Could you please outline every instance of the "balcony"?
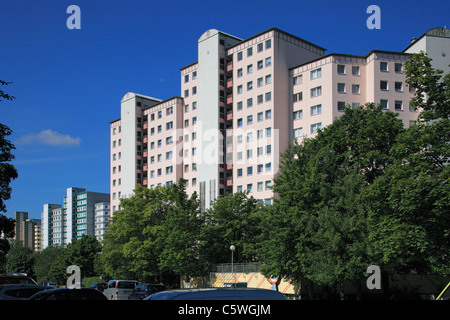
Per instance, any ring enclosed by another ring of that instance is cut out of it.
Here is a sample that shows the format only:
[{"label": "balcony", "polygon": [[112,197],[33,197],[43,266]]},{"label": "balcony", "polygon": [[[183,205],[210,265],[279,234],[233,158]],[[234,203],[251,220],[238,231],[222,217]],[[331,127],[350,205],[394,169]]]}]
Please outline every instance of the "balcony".
[{"label": "balcony", "polygon": [[226,116],[226,120],[229,121],[233,119],[233,113],[232,111],[228,111]]},{"label": "balcony", "polygon": [[227,163],[226,168],[228,170],[234,169],[233,168],[233,164],[231,163]]},{"label": "balcony", "polygon": [[233,68],[233,64],[231,60],[230,62],[227,63],[226,70],[228,72],[232,72]]},{"label": "balcony", "polygon": [[226,186],[228,187],[233,185],[233,180],[231,179],[227,179],[226,182]]},{"label": "balcony", "polygon": [[232,104],[233,102],[233,96],[227,96],[226,101],[227,104]]},{"label": "balcony", "polygon": [[228,79],[226,85],[227,88],[231,88],[233,85],[233,79]]}]

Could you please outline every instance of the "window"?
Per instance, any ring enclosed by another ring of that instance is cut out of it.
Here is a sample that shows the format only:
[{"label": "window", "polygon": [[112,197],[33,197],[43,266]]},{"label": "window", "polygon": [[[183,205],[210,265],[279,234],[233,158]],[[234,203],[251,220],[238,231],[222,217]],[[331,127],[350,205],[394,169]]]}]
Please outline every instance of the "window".
[{"label": "window", "polygon": [[388,63],[386,62],[380,62],[380,71],[384,72],[388,72]]},{"label": "window", "polygon": [[168,166],[167,168],[166,166],[166,174],[170,174],[173,173],[173,167],[172,166]]},{"label": "window", "polygon": [[270,74],[266,76],[265,79],[265,84],[268,85],[266,84],[271,84],[272,82],[272,78]]},{"label": "window", "polygon": [[247,132],[247,142],[249,142],[253,140],[253,132],[249,132],[248,134]]},{"label": "window", "polygon": [[237,169],[237,177],[242,177],[242,168],[238,168],[240,169]]},{"label": "window", "polygon": [[237,160],[239,161],[243,159],[243,153],[241,152],[237,152]]},{"label": "window", "polygon": [[395,109],[396,111],[400,111],[404,109],[403,108],[402,101],[400,100],[396,100],[395,103]]},{"label": "window", "polygon": [[296,138],[301,137],[303,136],[302,129],[303,128],[297,128],[293,130],[293,136]]},{"label": "window", "polygon": [[238,127],[242,127],[243,122],[242,119],[242,118],[238,119],[237,120],[237,125]]},{"label": "window", "polygon": [[247,190],[248,192],[252,192],[252,184],[247,184]]},{"label": "window", "polygon": [[317,133],[317,131],[321,129],[321,123],[315,123],[317,124],[312,124],[311,127],[311,132],[312,134]]},{"label": "window", "polygon": [[259,157],[263,155],[263,147],[258,147],[257,150],[257,157]]},{"label": "window", "polygon": [[395,91],[398,92],[403,92],[403,87],[402,82],[395,82]]},{"label": "window", "polygon": [[240,94],[243,92],[242,85],[239,85],[237,88],[237,93]]},{"label": "window", "polygon": [[253,55],[253,47],[251,47],[247,49],[247,57],[249,57]]},{"label": "window", "polygon": [[258,53],[263,51],[263,43],[259,43],[257,46],[257,51]]},{"label": "window", "polygon": [[237,138],[237,143],[239,144],[243,142],[243,135],[238,135]]},{"label": "window", "polygon": [[311,90],[311,97],[315,97],[320,96],[322,92],[321,87],[321,86],[313,88]]},{"label": "window", "polygon": [[380,102],[380,104],[383,110],[387,110],[388,108],[388,100],[386,99],[381,99]]},{"label": "window", "polygon": [[172,159],[173,155],[173,152],[172,151],[168,151],[167,153],[166,151],[166,160],[168,160]]},{"label": "window", "polygon": [[173,113],[173,107],[168,107],[166,110],[166,115],[174,114]]},{"label": "window", "polygon": [[184,78],[185,82],[185,83],[189,82],[189,75],[185,75],[185,80]]},{"label": "window", "polygon": [[247,106],[248,108],[253,106],[253,100],[254,99],[250,98],[248,99],[247,100]]},{"label": "window", "polygon": [[352,66],[352,75],[360,75],[360,67],[358,66]]},{"label": "window", "polygon": [[197,71],[194,71],[192,74],[192,79],[196,79],[197,77]]},{"label": "window", "polygon": [[253,65],[251,64],[247,66],[247,74],[251,74],[253,71]]},{"label": "window", "polygon": [[264,67],[264,63],[263,60],[261,60],[257,62],[257,69],[259,70],[263,68]]},{"label": "window", "polygon": [[197,124],[197,117],[193,117],[192,120],[192,124],[195,125]]},{"label": "window", "polygon": [[263,78],[264,77],[261,77],[257,79],[257,86],[259,87],[263,86],[264,83]]},{"label": "window", "polygon": [[169,130],[173,128],[173,122],[171,122],[173,121],[166,123],[166,130]]},{"label": "window", "polygon": [[352,93],[355,94],[360,94],[360,85],[354,84],[352,84]]},{"label": "window", "polygon": [[242,185],[238,185],[240,186],[237,186],[237,192],[242,192],[243,190]]},{"label": "window", "polygon": [[312,117],[314,115],[321,114],[321,104],[313,106],[311,108],[311,113]]},{"label": "window", "polygon": [[247,116],[247,124],[249,124],[249,125],[253,123],[253,117],[254,116],[251,115]]},{"label": "window", "polygon": [[248,167],[247,168],[247,175],[252,175],[253,173],[253,168],[254,167],[250,166]]},{"label": "window", "polygon": [[266,128],[266,137],[271,137],[271,127],[267,127],[269,128]]},{"label": "window", "polygon": [[261,130],[257,130],[257,139],[262,139],[263,137],[263,129],[259,129]]},{"label": "window", "polygon": [[398,73],[402,73],[402,63],[395,63],[395,72]]},{"label": "window", "polygon": [[319,69],[312,70],[311,73],[311,80],[321,77],[321,68],[317,68]]},{"label": "window", "polygon": [[269,57],[265,59],[265,63],[266,67],[267,67],[271,66],[271,57]]},{"label": "window", "polygon": [[258,165],[257,166],[257,173],[259,174],[263,173],[263,166],[264,165],[260,164]]},{"label": "window", "polygon": [[346,91],[346,87],[345,83],[338,83],[337,85],[337,89],[338,93],[345,93]]},{"label": "window", "polygon": [[243,57],[242,52],[238,52],[237,55],[237,61],[241,61]]},{"label": "window", "polygon": [[337,65],[337,73],[340,74],[345,74],[345,65]]},{"label": "window", "polygon": [[302,82],[302,75],[298,75],[300,76],[295,76],[293,79],[293,83],[294,85],[301,84]]},{"label": "window", "polygon": [[271,119],[271,110],[266,110],[265,113],[265,118],[267,119]]},{"label": "window", "polygon": [[195,85],[192,89],[192,93],[194,96],[197,92],[197,88]]},{"label": "window", "polygon": [[263,182],[258,182],[257,187],[257,191],[263,191]]},{"label": "window", "polygon": [[381,80],[380,83],[380,90],[387,91],[388,89],[388,81]]},{"label": "window", "polygon": [[170,136],[166,138],[166,145],[174,143],[173,142],[173,138],[174,137]]},{"label": "window", "polygon": [[267,40],[265,43],[266,50],[267,49],[271,48],[271,40]]},{"label": "window", "polygon": [[248,149],[247,152],[247,159],[251,159],[253,156],[253,150],[252,149]]},{"label": "window", "polygon": [[241,68],[237,70],[237,75],[238,79],[240,77],[242,77],[243,73],[242,68]]},{"label": "window", "polygon": [[263,103],[263,95],[258,95],[257,98],[257,102],[258,104]]},{"label": "window", "polygon": [[237,103],[237,108],[238,112],[240,110],[242,110],[242,101],[241,101]]},{"label": "window", "polygon": [[265,186],[266,190],[267,190],[271,189],[272,185],[271,181],[269,180],[265,182]]},{"label": "window", "polygon": [[265,168],[266,172],[270,172],[271,170],[271,163],[267,163],[265,166]]},{"label": "window", "polygon": [[257,121],[263,121],[264,117],[263,116],[263,112],[259,112],[257,115]]},{"label": "window", "polygon": [[302,119],[303,115],[302,114],[302,110],[296,110],[298,111],[294,111],[293,114],[293,120],[297,120]]},{"label": "window", "polygon": [[360,105],[360,103],[352,103],[352,108],[353,110],[357,109]]},{"label": "window", "polygon": [[266,148],[266,154],[270,155],[271,153],[271,145],[267,145]]},{"label": "window", "polygon": [[253,83],[254,82],[250,81],[248,82],[247,83],[247,89],[248,91],[253,89]]},{"label": "window", "polygon": [[301,92],[294,94],[293,97],[293,102],[302,101],[302,92]]},{"label": "window", "polygon": [[271,101],[271,92],[267,92],[265,95],[266,102],[269,101]]},{"label": "window", "polygon": [[196,110],[197,108],[197,102],[193,102],[192,107],[193,110]]},{"label": "window", "polygon": [[190,90],[186,89],[184,95],[184,97],[188,97],[189,95],[189,91]]}]

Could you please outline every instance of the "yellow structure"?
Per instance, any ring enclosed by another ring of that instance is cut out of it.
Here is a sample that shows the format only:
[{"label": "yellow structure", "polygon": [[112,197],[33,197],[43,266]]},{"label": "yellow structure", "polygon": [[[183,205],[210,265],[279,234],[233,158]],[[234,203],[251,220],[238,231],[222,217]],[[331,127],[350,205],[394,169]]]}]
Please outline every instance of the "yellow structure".
[{"label": "yellow structure", "polygon": [[294,282],[289,281],[282,279],[278,281],[273,281],[277,279],[268,278],[258,272],[242,273],[236,272],[238,273],[211,273],[210,275],[211,287],[226,287],[230,286],[234,283],[238,285],[243,285],[249,288],[253,288],[272,289],[276,282],[278,283],[278,291],[284,294],[288,294],[293,295],[299,294],[300,289],[298,284]]}]

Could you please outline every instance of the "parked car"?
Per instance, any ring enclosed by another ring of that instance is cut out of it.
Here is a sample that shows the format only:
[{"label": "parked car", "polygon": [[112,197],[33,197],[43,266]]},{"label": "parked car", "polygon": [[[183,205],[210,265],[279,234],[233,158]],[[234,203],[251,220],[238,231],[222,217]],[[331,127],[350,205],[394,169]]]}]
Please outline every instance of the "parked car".
[{"label": "parked car", "polygon": [[53,282],[45,282],[41,283],[41,285],[45,285],[53,288],[57,288],[57,286],[58,288],[57,283]]},{"label": "parked car", "polygon": [[200,288],[198,289],[181,289],[158,292],[144,299],[145,300],[285,300],[285,296],[281,293],[277,291],[265,289],[245,288]]},{"label": "parked car", "polygon": [[129,296],[128,300],[141,300],[154,293],[165,290],[165,285],[163,284],[156,284],[140,283],[135,287],[133,291]]},{"label": "parked car", "polygon": [[91,288],[95,289],[101,292],[102,292],[106,289],[107,285],[106,283],[102,282],[95,282],[91,284],[90,287]]},{"label": "parked car", "polygon": [[46,290],[52,289],[51,287],[47,286],[32,284],[2,284],[0,287],[0,300],[26,300],[33,295],[41,291]]},{"label": "parked car", "polygon": [[107,300],[103,293],[95,289],[89,288],[70,289],[68,288],[60,288],[56,289],[53,289],[41,291],[35,294],[28,299],[30,300]]},{"label": "parked car", "polygon": [[138,281],[134,280],[110,280],[107,285],[107,287],[104,291],[103,293],[107,298],[109,300],[128,300],[129,295],[131,294],[138,283]]},{"label": "parked car", "polygon": [[32,284],[36,285],[37,284],[33,279],[22,273],[6,273],[8,274],[0,275],[0,284]]}]

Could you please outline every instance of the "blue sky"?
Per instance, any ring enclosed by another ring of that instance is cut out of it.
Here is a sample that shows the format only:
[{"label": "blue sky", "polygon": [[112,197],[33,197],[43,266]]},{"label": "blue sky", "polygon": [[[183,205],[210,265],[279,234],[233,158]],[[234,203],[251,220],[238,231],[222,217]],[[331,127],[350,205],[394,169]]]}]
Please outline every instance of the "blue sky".
[{"label": "blue sky", "polygon": [[[109,192],[109,122],[120,117],[120,99],[129,91],[164,99],[180,94],[180,68],[197,60],[197,40],[206,30],[214,28],[244,39],[272,27],[276,27],[327,49],[326,54],[331,52],[366,55],[372,49],[402,51],[413,37],[418,37],[431,28],[450,26],[450,1],[433,1],[383,1],[373,0],[327,1],[207,0],[169,0],[165,1],[143,0],[0,0],[0,79],[14,83],[2,89],[17,98],[14,102],[0,101],[0,122],[9,126],[15,132],[9,137],[16,146],[14,163],[20,176],[12,184],[12,198],[6,202],[8,217],[13,217],[14,211],[28,211],[31,218],[40,218],[43,203],[61,203],[67,187],[84,187],[90,191]],[[65,12],[72,3],[81,8],[81,30],[69,30],[65,24],[70,15]],[[369,5],[378,5],[381,11],[381,29],[370,30],[365,26],[370,14],[365,13]]]}]

